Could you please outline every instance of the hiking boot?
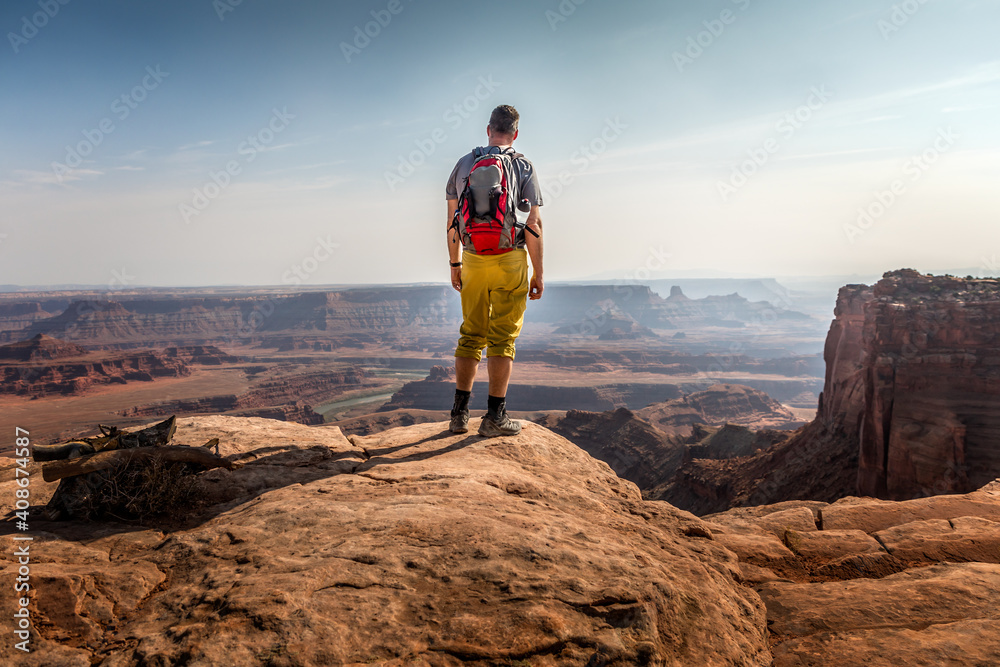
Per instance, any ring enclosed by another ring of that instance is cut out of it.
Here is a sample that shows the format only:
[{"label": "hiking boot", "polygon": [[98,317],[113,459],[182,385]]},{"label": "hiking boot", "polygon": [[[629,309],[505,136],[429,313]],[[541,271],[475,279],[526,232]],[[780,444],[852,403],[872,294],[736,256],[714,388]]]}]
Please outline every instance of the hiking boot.
[{"label": "hiking boot", "polygon": [[468,432],[469,413],[468,409],[463,411],[452,411],[449,429],[452,433],[459,434]]},{"label": "hiking boot", "polygon": [[521,423],[510,419],[505,411],[496,416],[488,414],[483,417],[478,431],[479,435],[487,437],[505,436],[503,435],[511,436],[519,434],[521,430]]}]

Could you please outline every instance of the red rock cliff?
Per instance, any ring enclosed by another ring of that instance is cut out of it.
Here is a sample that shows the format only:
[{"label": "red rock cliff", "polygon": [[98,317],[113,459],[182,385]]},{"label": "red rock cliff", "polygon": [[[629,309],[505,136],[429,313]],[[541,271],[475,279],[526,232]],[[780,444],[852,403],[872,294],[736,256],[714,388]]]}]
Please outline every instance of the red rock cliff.
[{"label": "red rock cliff", "polygon": [[1000,321],[1000,281],[923,276],[913,270],[890,272],[873,288],[873,298],[864,306],[863,351],[864,410],[860,430],[858,493],[894,499],[970,491],[1000,477],[1000,337],[997,326]]}]

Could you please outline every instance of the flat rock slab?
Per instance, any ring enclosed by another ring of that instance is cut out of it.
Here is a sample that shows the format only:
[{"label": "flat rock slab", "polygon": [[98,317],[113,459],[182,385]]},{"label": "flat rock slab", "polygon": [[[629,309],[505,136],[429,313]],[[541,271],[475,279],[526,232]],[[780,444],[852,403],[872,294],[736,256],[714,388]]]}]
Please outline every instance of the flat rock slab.
[{"label": "flat rock slab", "polygon": [[783,510],[762,516],[757,520],[757,524],[766,530],[770,531],[779,537],[784,537],[785,531],[793,530],[799,533],[817,531],[816,516],[809,507],[798,507],[796,508]]},{"label": "flat rock slab", "polygon": [[884,550],[853,554],[820,564],[812,570],[814,575],[828,579],[876,579],[905,570],[907,565]]},{"label": "flat rock slab", "polygon": [[861,530],[870,534],[895,526],[916,521],[972,516],[1000,522],[1000,503],[996,494],[986,489],[963,495],[945,495],[897,502],[868,499],[845,499],[820,510],[822,529],[827,530]]},{"label": "flat rock slab", "polygon": [[862,531],[856,530],[832,530],[801,532],[788,529],[785,533],[785,542],[791,550],[801,557],[823,562],[828,562],[860,554],[884,551],[877,540]]},{"label": "flat rock slab", "polygon": [[904,561],[962,561],[1000,563],[1000,523],[977,517],[959,517],[950,520],[940,519],[912,522],[880,531],[877,536],[891,554]]},{"label": "flat rock slab", "polygon": [[[490,439],[448,433],[445,422],[417,425],[348,440],[337,429],[231,417],[196,417],[179,420],[177,439],[195,444],[220,436],[223,454],[246,462],[242,470],[204,472],[202,483],[217,501],[191,528],[166,534],[133,526],[49,524],[49,538],[34,545],[39,564],[57,556],[65,566],[40,566],[32,612],[39,630],[29,662],[6,641],[0,648],[0,660],[39,665],[364,665],[717,665],[770,665],[763,605],[754,591],[741,585],[737,558],[714,540],[706,523],[663,502],[643,502],[637,488],[561,437],[528,422],[519,437]],[[0,586],[11,587],[17,566],[7,549],[0,556]],[[13,613],[10,595],[0,598],[0,614]]]},{"label": "flat rock slab", "polygon": [[821,633],[804,638],[787,641],[774,648],[774,667],[896,667],[903,665],[910,667],[990,667],[1000,664],[1000,620],[982,619],[934,625],[919,630],[887,628],[838,633]]},{"label": "flat rock slab", "polygon": [[819,511],[829,505],[829,503],[818,501],[795,500],[793,501],[784,501],[768,505],[762,505],[746,507],[734,507],[724,512],[712,514],[705,516],[706,520],[714,520],[720,517],[732,517],[755,520],[763,518],[769,515],[801,508],[809,509],[813,513],[814,517],[818,517]]},{"label": "flat rock slab", "polygon": [[795,559],[795,554],[772,532],[745,520],[733,520],[723,524],[707,522],[715,541],[736,554],[741,561],[758,565],[768,566],[790,562]]},{"label": "flat rock slab", "polygon": [[1000,565],[979,563],[937,565],[913,569],[879,579],[861,579],[813,584],[774,582],[763,584],[758,590],[767,607],[769,628],[777,637],[801,637],[823,632],[840,632],[879,628],[899,628],[920,629],[931,625],[978,619],[1000,619]]},{"label": "flat rock slab", "polygon": [[[766,605],[775,667],[940,667],[995,667],[1000,661],[1000,480],[972,493],[896,502],[849,497],[830,504],[740,508],[705,517],[715,539],[738,554],[743,581],[756,587]],[[791,554],[783,554],[775,543],[775,533],[781,534]],[[808,521],[813,513],[819,517],[819,529]]]},{"label": "flat rock slab", "polygon": [[[786,530],[795,530],[800,532],[817,531],[817,515],[810,507],[799,505],[771,512],[761,511],[769,506],[746,508],[735,508],[723,513],[718,513],[704,517],[706,521],[719,525],[728,526],[739,528],[753,527],[755,532],[769,532],[779,539],[782,539]],[[793,503],[785,502],[777,506],[793,505]],[[817,504],[825,506],[825,502]]]}]

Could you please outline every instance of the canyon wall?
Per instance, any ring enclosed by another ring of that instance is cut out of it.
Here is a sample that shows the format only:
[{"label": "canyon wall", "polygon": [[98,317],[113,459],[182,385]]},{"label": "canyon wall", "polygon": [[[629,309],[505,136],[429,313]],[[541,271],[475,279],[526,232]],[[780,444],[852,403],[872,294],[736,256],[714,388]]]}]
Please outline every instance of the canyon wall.
[{"label": "canyon wall", "polygon": [[[341,339],[356,344],[372,341],[363,336],[375,334],[404,341],[416,329],[446,327],[455,332],[462,315],[458,294],[448,286],[437,285],[365,287],[318,291],[271,293],[256,291],[217,293],[182,292],[107,293],[63,292],[56,297],[25,296],[23,302],[12,298],[0,303],[0,343],[22,340],[40,333],[92,347],[155,347],[215,343],[261,342],[270,337],[280,346],[293,349]],[[534,305],[529,325],[553,326],[569,333],[628,338],[653,336],[651,328],[669,329],[705,326],[739,327],[772,320],[810,321],[808,316],[774,307],[765,302],[750,302],[735,294],[695,300],[678,293],[666,300],[642,285],[554,285],[547,288],[545,301]]]},{"label": "canyon wall", "polygon": [[892,499],[972,491],[1000,476],[1000,282],[924,276],[912,271],[891,272],[874,287],[872,300],[866,303],[862,338],[863,354],[864,408],[860,427],[858,493]]},{"label": "canyon wall", "polygon": [[[287,294],[254,294],[223,296],[137,296],[99,297],[73,300],[58,315],[41,317],[37,308],[26,314],[8,306],[9,316],[0,311],[0,340],[13,341],[31,337],[40,333],[94,347],[125,348],[255,341],[270,334],[289,332],[306,335],[323,335],[364,331],[387,331],[413,325],[439,325],[455,321],[460,315],[457,299],[450,294],[450,287],[417,286]],[[26,324],[24,328],[16,330],[17,324]]]},{"label": "canyon wall", "polygon": [[42,334],[38,334],[32,338],[12,344],[0,346],[0,362],[35,362],[56,359],[62,359],[85,356],[88,352],[86,349],[74,344],[63,341]]},{"label": "canyon wall", "polygon": [[14,332],[24,329],[37,321],[51,317],[52,313],[45,310],[41,302],[35,301],[21,301],[23,302],[0,303],[0,340],[7,340],[2,337],[5,332]]},{"label": "canyon wall", "polygon": [[193,365],[219,365],[238,362],[239,358],[228,354],[213,346],[171,347],[161,351],[148,350],[104,353],[92,351],[39,333],[31,339],[0,347],[0,394],[12,394],[39,397],[49,395],[72,395],[84,393],[89,387],[127,383],[134,381],[152,381],[157,378],[188,376]]},{"label": "canyon wall", "polygon": [[35,396],[79,394],[94,386],[121,384],[134,381],[152,381],[156,378],[188,376],[192,370],[184,360],[152,351],[143,351],[93,359],[53,361],[43,364],[0,364],[0,394],[10,394]]}]

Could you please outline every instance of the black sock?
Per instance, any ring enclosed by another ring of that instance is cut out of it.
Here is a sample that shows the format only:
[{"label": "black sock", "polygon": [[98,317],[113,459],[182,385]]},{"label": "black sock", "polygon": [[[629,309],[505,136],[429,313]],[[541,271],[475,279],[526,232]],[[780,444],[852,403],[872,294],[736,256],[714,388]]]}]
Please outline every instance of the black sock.
[{"label": "black sock", "polygon": [[505,412],[505,397],[497,397],[490,395],[488,398],[488,414],[493,417],[497,417],[501,415]]},{"label": "black sock", "polygon": [[455,394],[455,399],[452,413],[454,414],[468,410],[468,406],[471,395],[471,391],[465,391],[456,389]]}]

